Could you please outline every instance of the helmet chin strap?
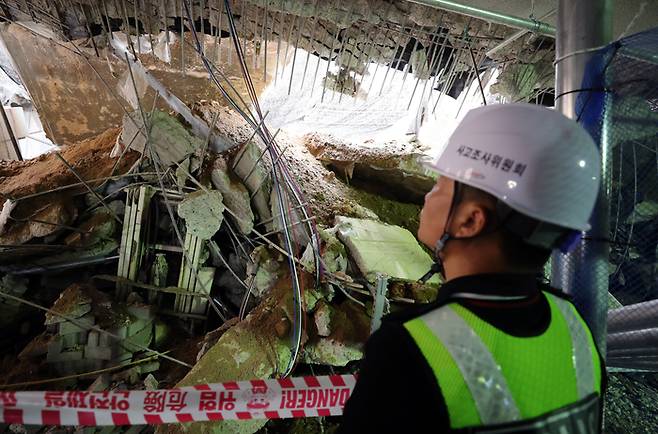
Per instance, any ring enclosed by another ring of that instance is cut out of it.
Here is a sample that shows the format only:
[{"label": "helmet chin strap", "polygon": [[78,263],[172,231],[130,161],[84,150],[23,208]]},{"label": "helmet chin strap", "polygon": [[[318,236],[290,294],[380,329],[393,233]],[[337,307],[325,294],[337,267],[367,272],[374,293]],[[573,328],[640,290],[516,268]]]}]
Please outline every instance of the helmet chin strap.
[{"label": "helmet chin strap", "polygon": [[434,247],[434,263],[428,272],[419,279],[419,283],[425,283],[433,276],[438,273],[445,281],[445,270],[443,260],[441,254],[445,248],[448,241],[455,240],[464,240],[477,238],[497,231],[504,226],[506,221],[508,220],[508,216],[504,216],[502,222],[490,230],[481,232],[473,236],[467,237],[457,237],[450,234],[448,230],[453,218],[457,206],[461,201],[463,194],[463,185],[459,182],[455,180],[453,196],[444,228],[444,232],[437,241]]},{"label": "helmet chin strap", "polygon": [[448,231],[449,226],[452,221],[453,215],[456,208],[461,199],[462,193],[461,183],[454,181],[454,189],[452,198],[443,233],[434,246],[434,263],[428,272],[419,279],[420,283],[425,283],[433,276],[438,273],[445,281],[445,271],[443,261],[440,254],[444,249],[448,241],[456,239],[465,239],[458,237],[453,237]]}]

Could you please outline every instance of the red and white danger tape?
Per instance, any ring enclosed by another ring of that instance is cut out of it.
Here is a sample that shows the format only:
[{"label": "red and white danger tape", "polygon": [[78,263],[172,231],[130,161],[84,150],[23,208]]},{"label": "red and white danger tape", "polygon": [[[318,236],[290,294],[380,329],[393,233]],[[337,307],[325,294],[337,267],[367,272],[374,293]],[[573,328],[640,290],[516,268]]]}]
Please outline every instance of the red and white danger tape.
[{"label": "red and white danger tape", "polygon": [[167,390],[94,392],[74,391],[30,392],[0,392],[0,423],[11,424],[85,426],[156,424],[178,422],[259,419],[295,418],[341,415],[345,404],[354,387],[356,380],[354,375],[336,375],[279,379],[256,380],[200,385]]}]

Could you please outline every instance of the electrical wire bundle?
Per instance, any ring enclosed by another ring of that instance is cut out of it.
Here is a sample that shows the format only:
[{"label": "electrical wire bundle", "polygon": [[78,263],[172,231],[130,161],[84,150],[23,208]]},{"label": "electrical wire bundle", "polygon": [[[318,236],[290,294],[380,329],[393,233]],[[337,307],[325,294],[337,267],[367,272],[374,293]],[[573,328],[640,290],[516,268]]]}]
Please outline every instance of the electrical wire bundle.
[{"label": "electrical wire bundle", "polygon": [[[317,229],[309,215],[301,189],[287,168],[280,149],[273,136],[265,125],[257,94],[247,66],[243,50],[237,33],[230,1],[225,0],[225,8],[228,19],[229,28],[250,100],[251,104],[255,111],[255,116],[227,78],[208,59],[205,54],[194,25],[190,10],[189,0],[184,1],[187,18],[190,22],[196,50],[202,60],[211,80],[232,108],[236,110],[254,130],[265,145],[272,162],[272,181],[277,197],[282,226],[284,245],[287,255],[291,276],[293,299],[295,305],[291,341],[291,358],[283,374],[284,377],[290,375],[297,363],[302,347],[302,336],[305,326],[305,316],[303,304],[303,286],[296,261],[299,254],[299,244],[294,231],[290,231],[294,217],[293,209],[300,209],[302,214],[315,255],[315,280],[318,285],[322,271],[319,250],[320,243]],[[244,108],[240,107],[216,76],[221,75],[242,102]]]}]

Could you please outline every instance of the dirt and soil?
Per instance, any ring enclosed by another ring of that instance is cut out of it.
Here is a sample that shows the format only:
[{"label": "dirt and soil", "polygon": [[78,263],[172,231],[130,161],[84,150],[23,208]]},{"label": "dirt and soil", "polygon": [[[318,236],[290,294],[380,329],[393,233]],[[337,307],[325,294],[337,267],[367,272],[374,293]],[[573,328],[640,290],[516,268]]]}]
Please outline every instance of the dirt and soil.
[{"label": "dirt and soil", "polygon": [[[80,183],[76,173],[94,188],[103,182],[93,180],[127,172],[137,160],[139,153],[129,151],[120,159],[109,157],[119,135],[119,129],[110,129],[96,137],[63,147],[58,153],[71,166],[73,171],[54,153],[45,154],[35,159],[24,161],[0,161],[0,200],[17,200],[18,202],[7,225],[0,232],[0,244],[9,245],[23,244],[33,238],[47,236],[64,226],[70,225],[78,215],[72,201],[74,195],[88,191],[82,184],[68,189],[47,193],[51,190]],[[44,194],[25,199],[21,198],[38,193]]]},{"label": "dirt and soil", "polygon": [[[0,161],[0,196],[11,199],[18,199],[23,196],[46,191],[66,185],[76,184],[80,182],[74,173],[53,153],[49,153],[34,159],[22,162],[12,161]],[[98,136],[70,145],[62,147],[60,154],[85,181],[106,177],[111,175],[113,169],[117,159],[110,157],[110,153],[119,135],[119,129],[109,129]],[[133,151],[127,152],[116,168],[115,173],[124,173],[131,167],[140,155]],[[98,183],[89,183],[95,185]]]}]

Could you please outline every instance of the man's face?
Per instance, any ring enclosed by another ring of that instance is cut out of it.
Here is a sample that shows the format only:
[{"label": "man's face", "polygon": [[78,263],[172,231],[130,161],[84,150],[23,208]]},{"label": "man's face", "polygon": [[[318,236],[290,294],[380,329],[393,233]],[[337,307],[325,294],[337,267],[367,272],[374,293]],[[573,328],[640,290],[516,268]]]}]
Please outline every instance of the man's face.
[{"label": "man's face", "polygon": [[436,243],[444,232],[445,226],[453,195],[454,189],[454,181],[445,177],[439,177],[438,181],[431,191],[425,195],[425,202],[420,214],[420,222],[418,232],[418,239],[430,248],[434,250]]}]

